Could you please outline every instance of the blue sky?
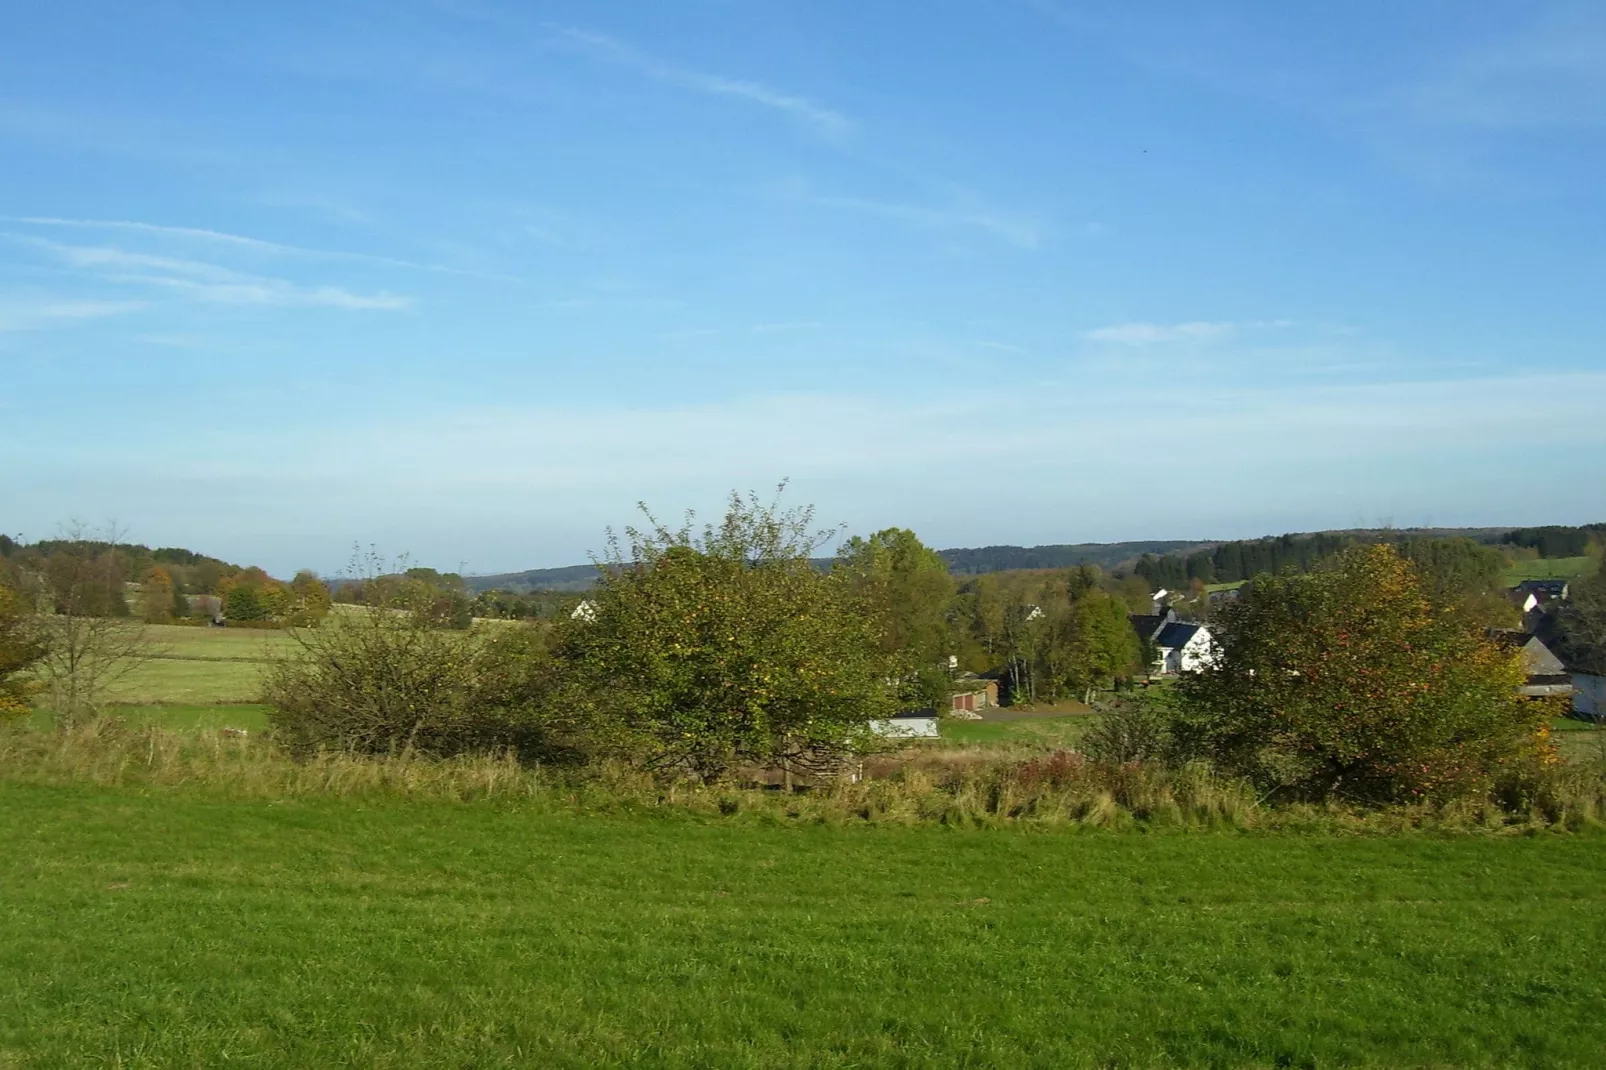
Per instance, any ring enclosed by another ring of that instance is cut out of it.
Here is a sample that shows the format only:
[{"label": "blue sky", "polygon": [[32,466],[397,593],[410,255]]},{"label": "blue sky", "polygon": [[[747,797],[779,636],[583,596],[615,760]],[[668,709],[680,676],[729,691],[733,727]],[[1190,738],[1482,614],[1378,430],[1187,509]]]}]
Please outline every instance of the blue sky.
[{"label": "blue sky", "polygon": [[1606,7],[1594,3],[1148,4],[942,0],[915,5],[852,2],[386,3],[20,5],[0,44],[0,528],[44,538],[69,518],[119,521],[136,541],[190,546],[275,570],[339,568],[354,541],[440,567],[488,571],[578,562],[643,499],[669,514],[791,477],[790,496],[855,531],[909,525],[935,546],[1242,535],[1364,524],[1584,522],[1606,515]]}]

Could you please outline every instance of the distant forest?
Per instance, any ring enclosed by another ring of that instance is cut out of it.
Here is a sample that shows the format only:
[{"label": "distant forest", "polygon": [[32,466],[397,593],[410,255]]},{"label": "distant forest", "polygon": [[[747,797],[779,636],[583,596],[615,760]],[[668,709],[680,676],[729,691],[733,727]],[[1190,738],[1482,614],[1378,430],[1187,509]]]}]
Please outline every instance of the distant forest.
[{"label": "distant forest", "polygon": [[[1029,547],[1005,545],[976,548],[957,548],[937,551],[952,574],[961,576],[1030,569],[1063,569],[1089,564],[1110,572],[1130,563],[1141,554],[1165,554],[1211,546],[1207,540],[1152,540],[1130,542],[1044,545]],[[465,582],[472,591],[504,590],[521,593],[536,591],[577,592],[587,590],[596,582],[596,570],[590,564],[490,575],[465,577]],[[823,557],[815,563],[822,569],[830,567],[835,559]]]},{"label": "distant forest", "polygon": [[1007,545],[939,550],[939,554],[948,565],[951,573],[958,575],[972,575],[1026,569],[1062,569],[1089,564],[1110,572],[1142,555],[1168,555],[1212,546],[1209,540],[1163,540],[1104,543],[1046,545],[1025,547]]},{"label": "distant forest", "polygon": [[[1194,578],[1205,584],[1244,581],[1259,573],[1308,569],[1316,562],[1357,541],[1404,542],[1463,538],[1482,545],[1523,549],[1542,558],[1576,557],[1588,553],[1594,543],[1606,542],[1606,524],[1520,528],[1361,529],[1216,542],[1208,540],[1161,540],[1079,544],[1060,544],[1025,547],[1009,545],[937,550],[955,576],[969,576],[1017,570],[1065,569],[1088,564],[1110,572],[1139,574],[1153,587],[1186,588]],[[504,590],[523,593],[535,591],[580,592],[593,586],[597,574],[591,564],[464,578],[472,591]],[[829,567],[831,559],[821,559],[818,566]]]},{"label": "distant forest", "polygon": [[1401,545],[1409,557],[1414,544],[1456,536],[1483,545],[1529,549],[1542,558],[1577,557],[1590,552],[1592,546],[1606,541],[1606,523],[1577,526],[1550,526],[1504,530],[1476,529],[1416,531],[1377,530],[1294,534],[1226,542],[1188,553],[1142,554],[1132,569],[1156,588],[1182,589],[1195,580],[1207,584],[1236,582],[1253,578],[1256,574],[1308,570],[1313,564],[1358,541],[1387,541]]},{"label": "distant forest", "polygon": [[[1539,558],[1579,557],[1606,543],[1606,522],[1575,526],[1553,525],[1519,528],[1360,530],[1284,535],[1234,541],[1164,540],[945,549],[937,552],[957,577],[1020,570],[1058,570],[1089,564],[1110,573],[1139,575],[1153,588],[1183,589],[1195,580],[1206,584],[1238,582],[1262,572],[1302,571],[1356,541],[1388,541],[1403,544],[1429,539],[1458,538]],[[134,579],[156,565],[171,573],[180,591],[211,594],[223,578],[243,571],[238,566],[188,549],[121,543],[116,547],[126,575]],[[595,584],[596,568],[588,564],[463,578],[461,582],[471,595],[495,590],[525,595],[535,592],[579,593]],[[0,560],[27,551],[41,557],[80,544],[67,540],[44,540],[29,545],[0,534]],[[828,568],[832,559],[821,559],[818,566]]]}]

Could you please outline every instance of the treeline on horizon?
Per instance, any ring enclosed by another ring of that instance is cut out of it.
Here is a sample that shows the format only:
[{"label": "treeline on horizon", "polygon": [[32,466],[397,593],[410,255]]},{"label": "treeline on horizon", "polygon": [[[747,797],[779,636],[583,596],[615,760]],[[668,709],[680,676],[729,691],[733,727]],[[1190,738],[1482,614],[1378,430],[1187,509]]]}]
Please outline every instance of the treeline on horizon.
[{"label": "treeline on horizon", "polygon": [[[1417,556],[1426,547],[1447,542],[1443,535],[1382,531],[1293,534],[1227,542],[1185,554],[1141,555],[1131,570],[1157,588],[1181,589],[1196,581],[1206,584],[1244,582],[1260,574],[1309,571],[1316,563],[1360,542],[1389,542],[1399,547],[1409,557]],[[1458,537],[1470,546],[1511,549],[1544,559],[1584,556],[1606,542],[1606,522],[1574,526],[1552,525],[1514,529],[1477,538]]]},{"label": "treeline on horizon", "polygon": [[[1606,544],[1606,522],[1580,525],[1546,525],[1510,529],[1364,530],[1283,535],[1213,543],[1179,540],[959,548],[934,551],[957,578],[1006,572],[1057,570],[1091,566],[1119,577],[1138,576],[1152,589],[1184,590],[1194,584],[1237,583],[1264,574],[1306,571],[1344,549],[1362,542],[1390,542],[1410,557],[1446,553],[1445,546],[1463,543],[1503,553],[1508,557],[1571,558],[1597,552]],[[169,577],[177,595],[222,595],[242,578],[255,585],[275,582],[261,568],[248,568],[193,550],[91,538],[55,538],[29,543],[0,533],[0,559],[24,556],[41,559],[66,551],[113,555],[123,579],[135,583],[157,570]],[[487,576],[461,576],[425,568],[404,569],[403,574],[461,594],[455,615],[509,619],[553,616],[570,610],[579,595],[596,584],[596,566],[580,565]],[[357,601],[361,583],[349,577],[323,578],[335,601]],[[303,584],[316,575],[308,569],[297,574]],[[815,567],[830,568],[834,558],[820,558]],[[1493,557],[1479,563],[1486,570]]]}]

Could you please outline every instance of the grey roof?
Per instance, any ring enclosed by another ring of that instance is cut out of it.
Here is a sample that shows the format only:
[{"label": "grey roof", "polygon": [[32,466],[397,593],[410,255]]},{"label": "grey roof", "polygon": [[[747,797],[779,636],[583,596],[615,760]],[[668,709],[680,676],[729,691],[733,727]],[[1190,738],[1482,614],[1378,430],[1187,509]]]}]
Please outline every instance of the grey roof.
[{"label": "grey roof", "polygon": [[1171,622],[1162,627],[1154,641],[1158,646],[1170,649],[1177,649],[1186,645],[1202,627],[1201,625],[1178,622]]},{"label": "grey roof", "polygon": [[1162,627],[1168,620],[1168,616],[1159,614],[1130,614],[1129,619],[1141,640],[1148,641],[1153,640]]},{"label": "grey roof", "polygon": [[1511,589],[1525,594],[1529,593],[1542,594],[1552,597],[1562,597],[1569,587],[1569,581],[1562,579],[1529,579],[1518,583]]}]

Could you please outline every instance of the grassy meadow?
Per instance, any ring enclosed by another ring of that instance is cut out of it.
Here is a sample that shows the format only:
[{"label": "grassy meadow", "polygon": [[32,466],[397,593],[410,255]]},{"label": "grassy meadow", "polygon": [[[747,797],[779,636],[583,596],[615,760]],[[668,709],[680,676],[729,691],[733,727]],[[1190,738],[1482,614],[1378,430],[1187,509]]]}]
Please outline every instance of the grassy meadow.
[{"label": "grassy meadow", "polygon": [[1559,579],[1576,580],[1594,573],[1599,566],[1598,558],[1587,556],[1564,558],[1534,559],[1514,562],[1505,569],[1504,579],[1509,586],[1528,579]]},{"label": "grassy meadow", "polygon": [[[1596,1066],[1605,1052],[1606,834],[1586,821],[1575,834],[1464,821],[1453,834],[1386,822],[1193,818],[1173,824],[1089,811],[1083,818],[986,818],[982,791],[939,822],[924,811],[943,762],[1014,760],[1074,746],[1097,717],[1078,706],[943,723],[943,737],[905,755],[928,800],[863,784],[860,802],[718,789],[698,799],[570,788],[508,763],[289,762],[258,739],[267,709],[244,701],[284,633],[171,627],[157,633],[167,655],[140,670],[104,739],[66,746],[30,731],[0,742],[0,1068],[219,1066],[934,1066],[1063,1067]],[[1606,735],[1557,717],[1553,737],[1575,761],[1606,757]]]},{"label": "grassy meadow", "polygon": [[327,799],[233,802],[180,793],[0,784],[0,836],[9,847],[0,875],[0,1067],[359,1066],[1593,1066],[1606,1050],[1606,886],[1599,880],[1606,843],[1599,834],[1481,837],[969,832],[932,828],[767,827],[670,817],[584,816],[515,805]]},{"label": "grassy meadow", "polygon": [[197,705],[252,702],[257,699],[263,670],[272,655],[294,649],[294,640],[283,631],[236,628],[209,628],[155,624],[146,628],[157,655],[119,679],[108,697],[116,704],[166,704]]}]

